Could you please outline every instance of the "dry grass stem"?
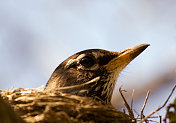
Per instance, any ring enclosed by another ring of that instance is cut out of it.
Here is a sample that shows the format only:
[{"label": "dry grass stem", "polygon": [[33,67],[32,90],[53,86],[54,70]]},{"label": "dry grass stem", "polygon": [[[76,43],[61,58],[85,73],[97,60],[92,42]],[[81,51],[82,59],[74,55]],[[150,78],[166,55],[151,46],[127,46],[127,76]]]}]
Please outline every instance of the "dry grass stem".
[{"label": "dry grass stem", "polygon": [[132,95],[131,106],[131,110],[133,110],[133,105],[134,93],[135,90],[133,88]]},{"label": "dry grass stem", "polygon": [[121,88],[120,86],[119,91],[120,92],[122,99],[123,97],[125,107],[126,107],[128,111],[131,118],[134,119],[135,119],[132,109],[130,109],[130,107],[125,98],[123,94],[123,90],[125,93],[126,91],[121,89]]},{"label": "dry grass stem", "polygon": [[165,107],[165,106],[172,95],[176,87],[176,85],[175,85],[172,90],[167,99],[162,106],[161,106],[152,112],[147,116],[143,118],[140,122],[141,123],[144,121],[145,121],[151,116],[160,110],[164,107]]},{"label": "dry grass stem", "polygon": [[150,92],[151,91],[148,91],[143,105],[141,112],[141,119],[145,118],[144,117],[143,111],[144,111],[146,105]]}]

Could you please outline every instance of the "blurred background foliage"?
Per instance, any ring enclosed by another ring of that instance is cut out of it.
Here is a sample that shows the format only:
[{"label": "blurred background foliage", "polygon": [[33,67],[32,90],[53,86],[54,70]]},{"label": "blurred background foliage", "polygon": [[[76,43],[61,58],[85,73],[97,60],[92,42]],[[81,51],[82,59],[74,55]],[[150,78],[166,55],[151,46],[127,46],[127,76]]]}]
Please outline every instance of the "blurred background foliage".
[{"label": "blurred background foliage", "polygon": [[[32,0],[28,1],[18,0],[15,1],[9,0],[7,1],[0,1],[0,62],[1,66],[0,73],[0,89],[7,89],[23,87],[24,88],[35,88],[41,85],[45,85],[51,74],[58,65],[69,56],[79,51],[90,48],[100,48],[113,51],[120,51],[135,45],[143,43],[147,43],[152,44],[124,70],[123,70],[117,82],[112,101],[113,105],[120,109],[123,103],[122,99],[119,95],[118,89],[122,84],[124,89],[128,91],[126,95],[130,103],[132,90],[135,89],[134,98],[134,108],[138,113],[141,110],[145,96],[148,90],[151,90],[151,94],[148,101],[146,110],[144,112],[146,115],[160,105],[167,97],[176,82],[176,6],[176,1],[172,0],[163,1],[157,0],[112,0],[108,1],[102,0],[82,0],[55,0],[51,1],[47,0]],[[157,114],[160,115],[165,114],[165,108]],[[169,101],[173,102],[174,97]]]}]

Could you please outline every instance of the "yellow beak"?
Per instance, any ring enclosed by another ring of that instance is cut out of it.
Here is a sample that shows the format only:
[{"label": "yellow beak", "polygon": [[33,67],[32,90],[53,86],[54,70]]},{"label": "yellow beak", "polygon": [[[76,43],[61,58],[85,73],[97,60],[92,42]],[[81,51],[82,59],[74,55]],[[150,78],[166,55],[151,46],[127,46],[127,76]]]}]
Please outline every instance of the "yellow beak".
[{"label": "yellow beak", "polygon": [[148,44],[139,44],[141,45],[137,45],[129,48],[123,51],[119,52],[114,52],[112,53],[117,54],[117,57],[113,59],[106,65],[105,66],[108,71],[113,71],[118,69],[119,72],[125,68],[129,63],[141,53],[150,45]]}]

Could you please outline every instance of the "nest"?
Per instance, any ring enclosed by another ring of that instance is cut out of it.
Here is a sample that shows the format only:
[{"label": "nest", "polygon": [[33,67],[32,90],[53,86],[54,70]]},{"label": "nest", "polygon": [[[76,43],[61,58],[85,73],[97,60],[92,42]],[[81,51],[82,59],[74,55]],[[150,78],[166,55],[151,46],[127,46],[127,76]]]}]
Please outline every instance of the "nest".
[{"label": "nest", "polygon": [[[111,105],[105,105],[100,102],[87,97],[81,97],[79,96],[66,94],[58,92],[46,92],[41,89],[27,89],[19,88],[21,89],[9,90],[1,90],[1,97],[11,106],[14,111],[14,114],[12,110],[8,111],[13,113],[11,114],[13,115],[7,117],[10,119],[12,119],[11,117],[15,115],[16,121],[20,122],[33,122],[37,123],[48,122],[53,122],[72,123],[76,123],[80,122],[85,123],[92,123],[96,122],[104,123],[102,122],[121,123],[127,123],[131,122],[131,121],[130,117],[126,114],[117,110]],[[5,103],[4,105],[0,105],[1,106],[0,108],[4,107]],[[1,122],[3,120],[1,119],[0,119]],[[20,118],[17,117],[19,116]],[[21,120],[18,119],[23,119]]]}]

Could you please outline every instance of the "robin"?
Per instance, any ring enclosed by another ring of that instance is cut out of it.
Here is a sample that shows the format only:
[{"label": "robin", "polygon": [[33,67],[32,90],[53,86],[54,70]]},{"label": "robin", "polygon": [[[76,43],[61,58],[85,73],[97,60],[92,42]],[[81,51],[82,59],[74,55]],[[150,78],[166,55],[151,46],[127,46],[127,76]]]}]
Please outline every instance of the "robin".
[{"label": "robin", "polygon": [[142,45],[137,45],[120,52],[114,52],[101,49],[90,49],[79,52],[71,56],[61,63],[55,70],[48,81],[45,88],[46,91],[52,91],[50,90],[59,91],[65,93],[81,96],[90,97],[94,99],[103,101],[105,104],[109,104],[111,101],[113,90],[117,79],[120,72],[135,58],[149,46],[149,44],[140,44]]}]

